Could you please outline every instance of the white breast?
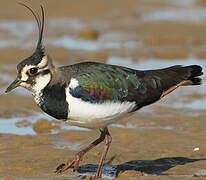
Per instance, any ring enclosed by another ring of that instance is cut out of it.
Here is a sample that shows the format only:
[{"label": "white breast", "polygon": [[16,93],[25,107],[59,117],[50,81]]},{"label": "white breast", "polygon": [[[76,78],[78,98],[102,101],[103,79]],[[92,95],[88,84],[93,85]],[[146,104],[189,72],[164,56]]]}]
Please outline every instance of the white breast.
[{"label": "white breast", "polygon": [[135,102],[116,102],[108,101],[104,103],[94,103],[86,102],[78,98],[73,97],[70,93],[69,91],[69,87],[67,88],[66,89],[66,99],[69,104],[68,116],[68,120],[67,122],[73,125],[89,128],[98,128],[107,126],[109,124],[113,123],[121,117],[126,115],[129,112],[136,106]]}]

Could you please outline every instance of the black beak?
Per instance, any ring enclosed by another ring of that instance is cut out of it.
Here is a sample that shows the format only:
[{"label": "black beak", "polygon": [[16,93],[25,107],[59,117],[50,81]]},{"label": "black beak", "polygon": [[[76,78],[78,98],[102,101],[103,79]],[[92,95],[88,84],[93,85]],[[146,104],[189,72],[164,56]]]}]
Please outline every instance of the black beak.
[{"label": "black beak", "polygon": [[5,92],[6,93],[10,92],[12,90],[20,85],[21,81],[22,80],[19,80],[18,78],[12,82],[8,87]]}]

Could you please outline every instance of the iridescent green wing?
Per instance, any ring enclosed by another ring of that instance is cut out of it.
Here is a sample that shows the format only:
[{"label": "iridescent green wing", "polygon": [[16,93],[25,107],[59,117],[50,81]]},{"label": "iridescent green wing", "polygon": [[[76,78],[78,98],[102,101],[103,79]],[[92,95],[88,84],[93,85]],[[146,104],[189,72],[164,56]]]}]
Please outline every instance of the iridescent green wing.
[{"label": "iridescent green wing", "polygon": [[112,100],[113,101],[135,101],[134,96],[134,94],[138,92],[143,93],[146,91],[146,88],[142,82],[141,77],[143,74],[143,72],[139,73],[135,70],[123,67],[109,65],[101,64],[94,64],[89,66],[85,72],[80,74],[76,78],[79,82],[79,84],[85,91],[89,93],[90,96],[95,98],[98,101]]}]

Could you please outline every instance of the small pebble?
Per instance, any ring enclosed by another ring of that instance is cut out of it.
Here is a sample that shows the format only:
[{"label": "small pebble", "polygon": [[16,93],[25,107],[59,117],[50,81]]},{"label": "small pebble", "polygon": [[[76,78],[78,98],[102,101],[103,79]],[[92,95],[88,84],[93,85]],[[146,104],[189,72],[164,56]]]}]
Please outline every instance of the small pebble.
[{"label": "small pebble", "polygon": [[193,151],[199,151],[199,147],[195,147]]}]

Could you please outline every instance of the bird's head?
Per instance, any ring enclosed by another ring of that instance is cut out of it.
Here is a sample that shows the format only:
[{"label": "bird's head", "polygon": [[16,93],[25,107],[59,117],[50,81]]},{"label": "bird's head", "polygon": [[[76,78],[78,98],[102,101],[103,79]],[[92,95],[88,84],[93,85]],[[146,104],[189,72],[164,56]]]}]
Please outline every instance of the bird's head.
[{"label": "bird's head", "polygon": [[40,6],[41,8],[41,20],[39,14],[34,12],[31,8],[23,4],[21,4],[31,11],[35,18],[38,26],[39,32],[39,37],[36,49],[34,53],[29,57],[21,61],[17,66],[17,77],[9,86],[6,90],[6,93],[10,91],[19,86],[21,86],[33,92],[42,90],[46,85],[50,82],[52,74],[52,71],[54,68],[52,61],[49,56],[45,55],[45,53],[44,49],[42,45],[42,39],[44,27],[44,10],[42,6]]}]

